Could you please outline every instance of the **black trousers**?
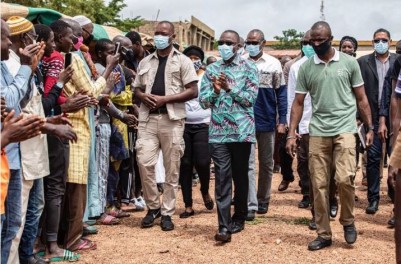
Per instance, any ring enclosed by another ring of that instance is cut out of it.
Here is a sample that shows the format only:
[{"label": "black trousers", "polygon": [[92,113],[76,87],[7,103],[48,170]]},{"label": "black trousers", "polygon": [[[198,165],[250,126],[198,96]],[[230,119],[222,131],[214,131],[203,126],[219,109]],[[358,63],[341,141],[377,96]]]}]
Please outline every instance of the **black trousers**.
[{"label": "black trousers", "polygon": [[[237,142],[235,143],[213,143],[209,144],[209,149],[215,165],[215,197],[217,206],[219,229],[226,228],[231,232],[231,222],[233,221],[243,223],[246,217],[248,209],[248,199],[249,183],[248,172],[250,152],[252,143],[244,142]],[[231,208],[232,190],[232,181],[234,181],[234,198],[235,202],[234,209],[234,214],[231,218],[230,206]]]},{"label": "black trousers", "polygon": [[44,182],[44,187],[45,207],[42,215],[43,231],[44,237],[46,241],[51,242],[57,241],[60,221],[63,197],[65,193],[67,176],[69,163],[69,143],[61,141],[58,137],[48,135],[47,137],[50,169],[50,173],[48,176],[43,178]]},{"label": "black trousers", "polygon": [[285,148],[286,144],[286,142],[287,132],[285,135],[279,136],[280,138],[276,142],[280,143],[279,144],[280,166],[281,168],[282,179],[289,182],[293,182],[294,181],[294,177],[292,167],[293,160],[292,156],[287,153]]},{"label": "black trousers", "polygon": [[181,158],[180,173],[180,181],[185,207],[192,207],[193,203],[192,196],[192,183],[193,169],[194,165],[199,177],[201,188],[200,189],[203,196],[209,193],[210,167],[211,159],[207,145],[208,143],[208,131],[209,127],[208,124],[186,124],[184,132],[185,149],[183,157]]}]

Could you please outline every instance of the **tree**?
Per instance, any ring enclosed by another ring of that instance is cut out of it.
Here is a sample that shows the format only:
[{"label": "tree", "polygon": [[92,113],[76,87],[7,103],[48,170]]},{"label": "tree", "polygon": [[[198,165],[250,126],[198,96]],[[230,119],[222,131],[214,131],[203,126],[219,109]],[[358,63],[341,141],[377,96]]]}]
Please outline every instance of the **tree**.
[{"label": "tree", "polygon": [[132,19],[129,18],[125,19],[121,19],[118,14],[126,7],[125,0],[111,0],[107,6],[103,0],[13,0],[12,3],[19,4],[31,7],[46,7],[70,16],[80,15],[84,15],[91,19],[95,23],[103,25],[115,26],[123,31],[128,31],[132,28],[138,27],[143,24],[143,20],[138,16]]},{"label": "tree", "polygon": [[300,46],[300,42],[304,34],[303,32],[297,32],[297,30],[293,29],[290,29],[282,31],[283,35],[284,36],[276,36],[273,38],[280,42],[276,45],[271,46],[275,49],[298,49]]}]

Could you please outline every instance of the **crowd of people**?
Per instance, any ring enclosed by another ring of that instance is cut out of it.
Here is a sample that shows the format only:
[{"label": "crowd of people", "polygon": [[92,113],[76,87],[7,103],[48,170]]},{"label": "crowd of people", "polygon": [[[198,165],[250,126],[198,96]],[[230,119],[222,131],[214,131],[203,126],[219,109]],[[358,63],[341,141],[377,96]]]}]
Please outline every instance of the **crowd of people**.
[{"label": "crowd of people", "polygon": [[[310,229],[317,230],[317,238],[308,244],[308,250],[319,250],[332,244],[331,220],[340,208],[339,220],[344,229],[344,239],[349,244],[355,243],[358,235],[354,219],[355,178],[359,152],[363,153],[362,169],[366,171],[367,199],[366,214],[374,214],[379,210],[381,169],[385,156],[391,153],[388,177],[388,195],[397,206],[400,202],[401,136],[397,138],[400,121],[397,98],[401,95],[401,58],[389,51],[391,36],[386,29],[378,29],[373,35],[374,53],[355,59],[358,41],[349,36],[342,37],[339,51],[332,47],[333,38],[329,24],[321,21],[314,24],[305,34],[300,43],[300,55],[284,63],[264,52],[265,36],[261,30],[253,28],[243,40],[234,30],[224,30],[218,41],[219,60],[212,56],[206,58],[205,53],[199,46],[188,46],[181,53],[176,43],[174,25],[167,21],[158,22],[153,36],[154,46],[143,42],[139,33],[134,31],[108,39],[93,39],[94,26],[90,18],[81,15],[54,21],[50,25],[34,24],[25,18],[14,16],[1,21],[1,202],[1,263],[41,263],[78,260],[82,252],[98,247],[87,237],[98,232],[95,224],[114,225],[134,211],[148,210],[141,222],[141,228],[151,228],[159,217],[162,231],[173,231],[177,189],[181,187],[185,208],[179,218],[194,217],[192,194],[194,174],[198,176],[204,205],[209,210],[217,207],[218,225],[214,240],[224,243],[231,241],[231,235],[243,231],[246,221],[254,220],[256,214],[268,214],[271,197],[273,172],[278,162],[273,158],[278,155],[283,179],[278,189],[284,192],[294,180],[292,164],[296,156],[302,194],[298,207],[311,210]],[[388,226],[396,227],[396,243],[400,243],[400,208],[396,206]],[[209,186],[212,161],[215,175],[215,197],[210,196]],[[255,169],[256,148],[259,162],[258,176]],[[396,244],[398,261],[401,261],[400,245]],[[399,41],[396,52],[401,54],[401,45]]]}]

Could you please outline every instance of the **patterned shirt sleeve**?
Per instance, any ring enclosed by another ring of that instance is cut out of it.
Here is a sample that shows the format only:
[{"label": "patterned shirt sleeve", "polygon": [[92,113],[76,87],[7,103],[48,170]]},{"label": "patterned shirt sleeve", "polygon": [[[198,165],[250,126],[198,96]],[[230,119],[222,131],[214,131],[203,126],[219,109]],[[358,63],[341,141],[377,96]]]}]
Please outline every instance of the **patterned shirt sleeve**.
[{"label": "patterned shirt sleeve", "polygon": [[248,70],[247,79],[246,77],[245,86],[242,87],[244,88],[238,87],[232,87],[230,92],[230,96],[241,105],[245,107],[249,107],[253,106],[257,96],[259,84],[259,77],[258,70],[255,64],[247,63],[249,66],[247,70]]},{"label": "patterned shirt sleeve", "polygon": [[215,93],[214,90],[212,80],[211,81],[212,75],[212,67],[208,67],[205,73],[201,82],[201,86],[200,90],[199,99],[200,104],[203,109],[212,108],[210,107],[214,106],[217,100],[220,95]]}]

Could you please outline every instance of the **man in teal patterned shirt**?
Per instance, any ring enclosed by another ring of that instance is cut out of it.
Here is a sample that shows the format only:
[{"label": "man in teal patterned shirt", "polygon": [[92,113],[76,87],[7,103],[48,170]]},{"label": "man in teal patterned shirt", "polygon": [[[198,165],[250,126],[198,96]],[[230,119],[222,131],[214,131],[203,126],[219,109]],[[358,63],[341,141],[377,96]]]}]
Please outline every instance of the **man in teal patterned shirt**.
[{"label": "man in teal patterned shirt", "polygon": [[[255,140],[255,125],[253,107],[257,94],[259,83],[258,72],[256,67],[253,63],[243,59],[237,54],[239,39],[238,32],[227,30],[222,33],[218,45],[220,55],[223,59],[208,66],[202,81],[200,96],[200,103],[203,108],[211,108],[212,114],[209,130],[209,149],[215,165],[215,192],[218,215],[219,229],[214,239],[223,242],[231,242],[231,233],[236,233],[244,230],[244,223],[247,213],[248,181],[248,164],[252,144]],[[235,191],[234,197],[235,205],[234,215],[231,217],[230,209],[232,193],[232,181],[234,181]]]}]

